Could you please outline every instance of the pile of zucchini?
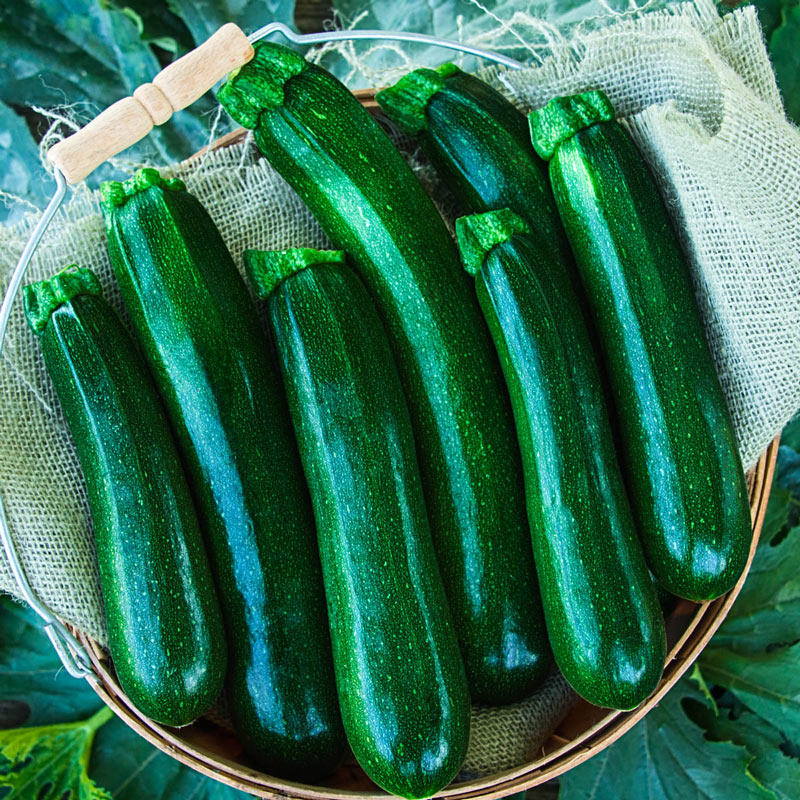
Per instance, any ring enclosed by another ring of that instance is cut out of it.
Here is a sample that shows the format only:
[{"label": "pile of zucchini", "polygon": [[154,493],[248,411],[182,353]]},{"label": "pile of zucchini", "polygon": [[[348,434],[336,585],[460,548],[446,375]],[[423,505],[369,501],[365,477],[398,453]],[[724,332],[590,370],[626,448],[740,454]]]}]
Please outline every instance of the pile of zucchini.
[{"label": "pile of zucchini", "polygon": [[652,176],[601,91],[557,99],[526,118],[492,88],[452,66],[414,71],[376,97],[385,114],[419,143],[462,209],[455,242],[433,204],[383,130],[339,81],[286,47],[261,42],[252,61],[228,78],[219,99],[314,213],[336,250],[247,251],[246,274],[266,309],[270,332],[264,331],[247,287],[209,215],[181,183],[147,169],[102,189],[110,257],[135,336],[128,334],[88,270],[74,268],[25,288],[26,316],[40,343],[83,466],[94,525],[112,657],[122,687],[139,710],[165,725],[183,726],[210,708],[225,684],[232,723],[249,758],[269,773],[309,783],[333,773],[349,746],[366,773],[385,790],[409,798],[429,797],[456,777],[467,750],[471,703],[499,705],[527,698],[556,666],[582,697],[599,706],[630,710],[655,691],[664,665],[667,638],[656,589],[697,602],[730,590],[745,567],[750,541],[750,508],[729,414],[707,346],[684,258]]}]

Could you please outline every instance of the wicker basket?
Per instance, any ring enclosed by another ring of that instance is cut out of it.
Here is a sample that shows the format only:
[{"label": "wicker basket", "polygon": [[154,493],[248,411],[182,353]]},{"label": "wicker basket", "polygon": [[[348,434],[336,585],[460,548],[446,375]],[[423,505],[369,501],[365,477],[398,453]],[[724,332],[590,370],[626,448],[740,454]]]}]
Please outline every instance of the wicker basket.
[{"label": "wicker basket", "polygon": [[[733,590],[717,600],[701,604],[681,600],[667,619],[668,650],[663,677],[653,696],[631,712],[609,711],[579,701],[544,745],[536,758],[516,769],[465,782],[455,782],[436,796],[456,799],[501,797],[544,783],[588,759],[616,740],[652,709],[693,663],[727,614],[746,577],[746,571]],[[255,770],[244,763],[241,747],[231,731],[204,718],[182,729],[167,728],[148,719],[135,709],[123,692],[114,674],[107,654],[92,638],[73,628],[74,633],[87,649],[95,673],[89,680],[98,695],[126,724],[158,748],[183,763],[230,786],[260,797],[317,800],[346,800],[386,797],[355,764],[344,765],[325,785],[308,785],[281,780]],[[774,439],[747,476],[753,528],[753,535],[748,570],[756,547],[765,512],[778,450],[778,439]],[[239,130],[227,135],[211,145],[213,149],[228,146],[241,140],[246,132]],[[377,108],[372,91],[356,92],[363,105],[373,113]]]}]

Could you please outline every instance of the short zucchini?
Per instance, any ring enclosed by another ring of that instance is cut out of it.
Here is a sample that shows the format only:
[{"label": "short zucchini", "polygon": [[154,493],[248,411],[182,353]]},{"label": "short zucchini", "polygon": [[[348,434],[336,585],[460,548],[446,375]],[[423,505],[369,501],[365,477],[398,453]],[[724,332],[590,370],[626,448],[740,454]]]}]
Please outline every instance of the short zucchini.
[{"label": "short zucchini", "polygon": [[522,473],[509,402],[489,336],[446,226],[413,173],[382,130],[346,88],[329,73],[279,44],[256,43],[254,58],[231,77],[218,97],[237,121],[254,131],[255,142],[310,208],[335,246],[347,252],[377,307],[385,327],[409,403],[434,543],[462,650],[473,699],[493,704],[516,700],[530,693],[547,671],[549,657],[525,519]]},{"label": "short zucchini", "polygon": [[600,378],[587,330],[577,307],[564,319],[558,294],[563,275],[553,268],[550,252],[536,244],[526,223],[510,210],[500,210],[458,219],[457,232],[466,269],[475,275],[477,295],[497,348],[510,391],[525,472],[527,509],[549,637],[558,666],[569,683],[591,704],[627,710],[640,704],[657,686],[664,666],[666,642],[663,618],[637,535],[617,460]]},{"label": "short zucchini", "polygon": [[133,340],[102,296],[97,278],[88,269],[68,269],[51,279],[26,286],[23,294],[27,321],[40,340],[45,362],[73,438],[84,475],[93,524],[111,655],[122,688],[138,710],[157,722],[171,726],[186,725],[209,709],[222,690],[226,664],[226,649],[222,621],[198,520],[173,437],[152,380]]},{"label": "short zucchini", "polygon": [[601,91],[555,99],[530,116],[533,142],[541,156],[550,161],[549,171],[555,198],[590,304],[614,398],[627,482],[650,568],[660,583],[671,593],[697,602],[715,598],[733,587],[746,565],[751,534],[747,489],[730,416],[707,343],[683,253],[651,173],[627,132],[615,121],[613,107]]},{"label": "short zucchini", "polygon": [[541,248],[552,248],[554,257],[567,270],[574,270],[571,254],[562,228],[548,179],[546,163],[538,157],[532,147],[526,117],[497,91],[481,80],[460,70],[454,64],[446,63],[434,69],[422,68],[408,73],[395,85],[377,93],[376,99],[381,108],[403,132],[416,139],[429,159],[454,195],[464,213],[473,213],[508,208],[522,217],[528,223]]},{"label": "short zucchini", "polygon": [[462,765],[468,741],[470,706],[464,669],[435,556],[423,496],[407,404],[384,330],[365,288],[339,252],[294,250],[277,252],[246,251],[245,260],[259,295],[268,299],[268,309],[295,429],[316,513],[340,706],[347,736],[357,760],[376,783],[389,792],[408,798],[429,797],[450,782]]},{"label": "short zucchini", "polygon": [[143,170],[126,183],[107,183],[102,187],[110,256],[130,317],[160,390],[190,477],[207,540],[228,635],[230,649],[228,695],[234,727],[245,748],[267,772],[310,781],[334,770],[343,752],[345,740],[337,703],[323,587],[311,505],[276,365],[247,289],[214,223],[200,203],[177,181],[163,181],[155,170]]}]

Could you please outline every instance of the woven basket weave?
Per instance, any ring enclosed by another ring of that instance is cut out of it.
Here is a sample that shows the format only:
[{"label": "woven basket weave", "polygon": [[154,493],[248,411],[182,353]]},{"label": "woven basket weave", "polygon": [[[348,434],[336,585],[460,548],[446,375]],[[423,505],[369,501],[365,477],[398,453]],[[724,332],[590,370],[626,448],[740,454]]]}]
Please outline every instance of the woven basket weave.
[{"label": "woven basket weave", "polygon": [[[668,652],[662,679],[653,696],[631,712],[611,711],[594,707],[583,701],[577,703],[544,745],[535,759],[515,769],[464,782],[455,782],[436,796],[464,800],[468,798],[498,798],[544,783],[588,759],[619,738],[651,710],[689,668],[728,613],[745,580],[747,570],[733,590],[717,600],[701,604],[681,600],[667,618]],[[253,769],[244,763],[241,747],[231,731],[204,718],[180,730],[165,727],[150,720],[137,711],[120,687],[107,654],[94,639],[73,628],[74,633],[89,653],[94,673],[88,680],[102,700],[130,727],[158,748],[183,763],[230,786],[260,797],[275,798],[302,798],[306,800],[347,800],[385,797],[354,763],[346,764],[324,785],[308,785],[281,780]],[[778,439],[774,439],[747,475],[753,530],[748,570],[757,544],[767,505],[778,449]],[[236,131],[214,142],[212,148],[224,147],[242,140],[244,131]],[[374,91],[355,92],[367,110],[375,111]]]}]

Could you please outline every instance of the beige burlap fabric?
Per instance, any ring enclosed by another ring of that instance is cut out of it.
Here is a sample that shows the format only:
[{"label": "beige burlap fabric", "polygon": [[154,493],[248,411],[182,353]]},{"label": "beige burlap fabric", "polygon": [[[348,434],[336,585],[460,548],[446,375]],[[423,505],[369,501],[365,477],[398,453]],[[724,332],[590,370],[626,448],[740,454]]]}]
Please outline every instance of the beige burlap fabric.
[{"label": "beige burlap fabric", "polygon": [[[601,87],[610,95],[658,176],[690,256],[698,295],[718,369],[734,417],[743,461],[748,467],[800,405],[800,211],[800,134],[785,118],[753,8],[744,9],[720,18],[709,0],[698,0],[661,11],[612,17],[552,38],[541,65],[516,72],[489,70],[484,75],[526,111],[556,94]],[[104,643],[106,637],[85,490],[76,455],[33,335],[27,330],[18,306],[10,323],[0,379],[0,488],[24,567],[40,598],[61,615]],[[247,141],[172,169],[206,205],[238,262],[245,247],[322,246],[326,240],[306,208]],[[475,709],[473,738],[464,773],[473,776],[513,767],[530,757],[569,705],[573,695],[557,676],[533,699],[505,709]],[[95,196],[85,190],[78,192],[57,217],[39,249],[29,274],[30,280],[46,278],[73,261],[96,270],[117,308],[119,300],[106,256],[103,228]],[[0,274],[5,285],[35,219],[0,231]],[[0,589],[19,595],[5,561],[0,556]],[[421,168],[420,175],[430,186],[431,172]]]}]

